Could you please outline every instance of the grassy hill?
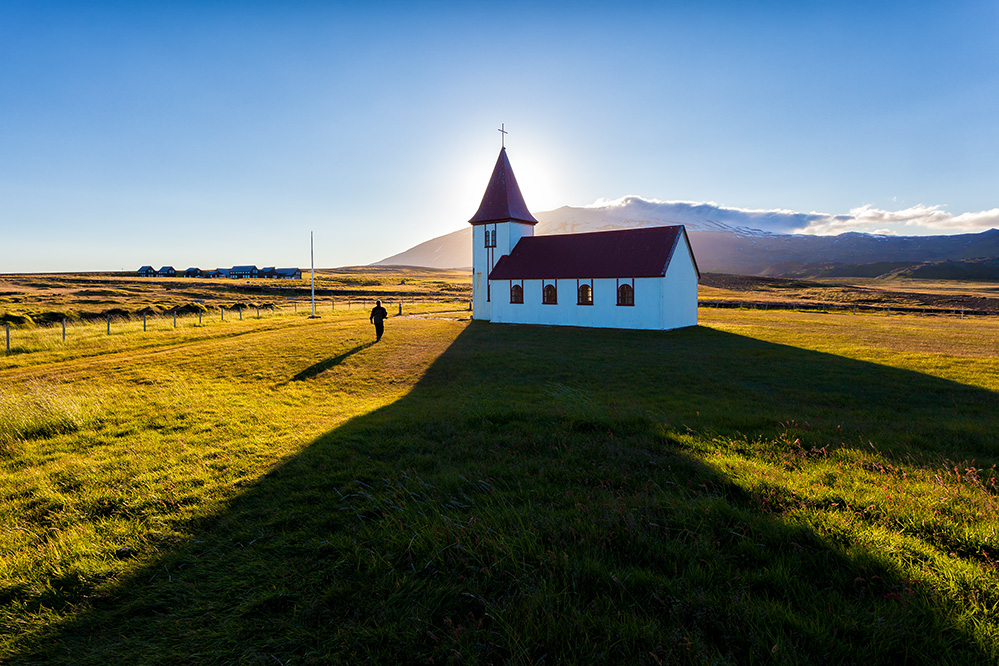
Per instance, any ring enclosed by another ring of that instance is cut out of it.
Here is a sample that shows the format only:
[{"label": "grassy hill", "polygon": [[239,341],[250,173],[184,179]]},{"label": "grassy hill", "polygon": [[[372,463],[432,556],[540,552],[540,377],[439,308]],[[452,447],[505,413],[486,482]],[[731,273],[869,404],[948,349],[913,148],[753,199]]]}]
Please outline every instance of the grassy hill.
[{"label": "grassy hill", "polygon": [[906,278],[928,280],[974,281],[995,282],[999,281],[999,258],[991,257],[970,258],[936,261],[908,262],[850,263],[802,263],[786,262],[773,265],[762,271],[762,275],[792,278],[849,278],[854,277],[892,279]]},{"label": "grassy hill", "polygon": [[143,347],[109,349],[101,354],[37,352],[0,359],[0,660],[21,663],[285,663],[739,663],[994,663],[999,657],[995,465],[999,460],[999,324],[985,319],[852,316],[814,313],[702,310],[702,327],[665,333],[484,325],[463,320],[460,312],[388,319],[386,337],[376,345],[363,312],[340,312],[317,321],[292,316],[218,324],[211,337],[195,329],[166,332]]}]

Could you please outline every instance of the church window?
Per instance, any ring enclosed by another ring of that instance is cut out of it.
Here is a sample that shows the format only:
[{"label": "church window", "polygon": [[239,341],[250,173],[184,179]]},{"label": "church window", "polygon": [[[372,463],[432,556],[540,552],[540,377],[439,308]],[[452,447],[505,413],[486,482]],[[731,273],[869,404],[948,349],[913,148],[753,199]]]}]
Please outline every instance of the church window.
[{"label": "church window", "polygon": [[516,284],[512,284],[510,291],[510,303],[517,304],[523,304],[523,289],[522,285]]},{"label": "church window", "polygon": [[485,247],[496,247],[496,233],[495,229],[491,231],[487,228],[485,231]]},{"label": "church window", "polygon": [[543,288],[543,304],[557,304],[557,289],[555,284],[546,284]]},{"label": "church window", "polygon": [[634,306],[634,288],[629,284],[622,284],[618,286],[617,295],[617,306]]},{"label": "church window", "polygon": [[577,305],[593,305],[593,293],[591,285],[586,283],[579,285],[577,293]]}]

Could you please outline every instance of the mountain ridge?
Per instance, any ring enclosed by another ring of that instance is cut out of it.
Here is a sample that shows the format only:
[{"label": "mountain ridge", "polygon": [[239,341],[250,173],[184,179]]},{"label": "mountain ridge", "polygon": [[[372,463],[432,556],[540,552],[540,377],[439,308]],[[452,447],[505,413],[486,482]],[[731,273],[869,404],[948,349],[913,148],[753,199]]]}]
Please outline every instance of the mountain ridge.
[{"label": "mountain ridge", "polygon": [[[999,264],[982,263],[961,267],[960,261],[999,258],[999,228],[973,233],[926,236],[895,236],[849,231],[836,235],[817,235],[781,232],[780,229],[799,229],[835,218],[824,214],[786,211],[753,211],[723,208],[712,204],[684,202],[657,202],[634,197],[627,197],[607,206],[577,207],[566,206],[535,214],[540,223],[534,228],[537,235],[580,233],[675,224],[685,224],[700,269],[704,271],[766,276],[817,277],[833,273],[842,277],[880,277],[872,274],[880,264],[886,269],[884,274],[919,273],[916,267],[924,263],[959,262],[942,273],[958,275],[966,268],[975,275],[994,276],[977,279],[999,279]],[[471,231],[469,227],[424,242],[371,265],[408,265],[441,268],[467,268],[471,266]],[[736,223],[749,221],[765,229]]]}]

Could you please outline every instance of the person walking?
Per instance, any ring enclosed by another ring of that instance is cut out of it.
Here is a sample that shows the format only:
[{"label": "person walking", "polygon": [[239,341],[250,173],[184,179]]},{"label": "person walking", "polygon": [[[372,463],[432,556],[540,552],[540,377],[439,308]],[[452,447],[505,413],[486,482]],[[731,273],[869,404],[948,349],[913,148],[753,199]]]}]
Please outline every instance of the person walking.
[{"label": "person walking", "polygon": [[374,325],[376,334],[376,342],[381,340],[384,330],[384,319],[388,317],[386,309],[381,305],[381,301],[377,299],[376,305],[371,311],[369,319]]}]

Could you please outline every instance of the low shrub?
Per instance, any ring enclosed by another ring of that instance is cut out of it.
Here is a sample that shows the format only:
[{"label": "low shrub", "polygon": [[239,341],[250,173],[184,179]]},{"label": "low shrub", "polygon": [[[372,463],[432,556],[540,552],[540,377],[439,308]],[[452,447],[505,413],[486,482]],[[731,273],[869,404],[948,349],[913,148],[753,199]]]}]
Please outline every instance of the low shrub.
[{"label": "low shrub", "polygon": [[0,315],[0,324],[4,324],[19,328],[34,326],[35,322],[31,316],[26,314],[8,313],[10,312]]},{"label": "low shrub", "polygon": [[207,312],[208,308],[202,303],[190,302],[179,306],[175,306],[172,311],[174,311],[178,314],[194,314]]}]

